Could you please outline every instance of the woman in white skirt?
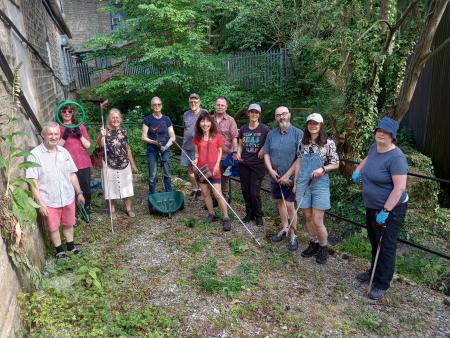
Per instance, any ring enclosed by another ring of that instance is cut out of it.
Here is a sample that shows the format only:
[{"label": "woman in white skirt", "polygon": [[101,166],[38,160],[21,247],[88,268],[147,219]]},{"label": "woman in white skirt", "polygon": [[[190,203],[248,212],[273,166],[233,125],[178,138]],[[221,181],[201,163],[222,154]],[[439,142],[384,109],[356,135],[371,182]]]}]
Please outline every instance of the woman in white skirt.
[{"label": "woman in white skirt", "polygon": [[[128,136],[126,130],[120,127],[122,120],[122,115],[118,109],[114,108],[109,111],[107,119],[107,128],[100,128],[101,137],[96,142],[103,147],[106,143],[107,160],[107,166],[103,158],[102,174],[103,176],[105,200],[123,199],[127,215],[134,218],[135,214],[132,210],[131,198],[134,194],[132,176],[132,172],[137,173],[138,171],[133,158],[131,150],[128,143]],[[114,203],[111,203],[111,211],[114,219],[117,217]]]}]

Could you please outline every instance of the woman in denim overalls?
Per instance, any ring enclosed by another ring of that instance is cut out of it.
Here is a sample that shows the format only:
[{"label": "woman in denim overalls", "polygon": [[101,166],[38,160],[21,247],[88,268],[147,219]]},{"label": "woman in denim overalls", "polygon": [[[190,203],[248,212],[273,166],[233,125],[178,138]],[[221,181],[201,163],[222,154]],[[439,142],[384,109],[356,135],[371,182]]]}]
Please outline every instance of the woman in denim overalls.
[{"label": "woman in denim overalls", "polygon": [[329,178],[327,172],[339,168],[339,160],[335,144],[332,140],[327,139],[324,129],[322,115],[315,113],[307,116],[307,123],[302,141],[299,146],[299,153],[296,171],[297,180],[296,195],[297,203],[302,210],[306,223],[306,227],[310,237],[309,247],[300,254],[304,257],[309,257],[316,256],[316,263],[323,264],[327,261],[328,253],[327,243],[328,234],[324,224],[324,212],[331,208],[330,201]]}]

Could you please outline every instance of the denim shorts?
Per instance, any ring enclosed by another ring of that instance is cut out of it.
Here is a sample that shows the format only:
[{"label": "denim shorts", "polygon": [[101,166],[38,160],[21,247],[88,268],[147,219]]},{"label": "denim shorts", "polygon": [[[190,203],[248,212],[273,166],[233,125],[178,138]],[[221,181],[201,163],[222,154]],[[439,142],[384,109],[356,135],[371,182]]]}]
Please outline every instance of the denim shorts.
[{"label": "denim shorts", "polygon": [[[301,201],[300,208],[304,209],[311,208],[321,210],[327,210],[331,208],[330,199],[329,180],[325,180],[322,182],[312,182],[307,188],[307,181],[304,181],[304,183],[298,182],[297,186],[297,190],[296,199],[298,205]],[[307,189],[304,197],[302,201],[302,198],[305,187]],[[322,177],[319,179],[323,179],[326,177]]]},{"label": "denim shorts", "polygon": [[188,167],[192,167],[192,165],[187,156],[186,157],[186,153],[192,161],[193,160],[195,159],[195,150],[189,150],[183,149],[182,153],[181,154],[180,162],[181,166]]}]

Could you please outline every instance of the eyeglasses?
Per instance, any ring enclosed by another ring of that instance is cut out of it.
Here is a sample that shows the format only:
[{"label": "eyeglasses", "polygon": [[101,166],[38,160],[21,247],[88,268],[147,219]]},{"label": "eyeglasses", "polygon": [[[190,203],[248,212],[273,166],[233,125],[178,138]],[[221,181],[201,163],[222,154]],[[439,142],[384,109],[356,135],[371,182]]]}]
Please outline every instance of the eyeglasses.
[{"label": "eyeglasses", "polygon": [[152,106],[162,106],[162,104],[160,103],[156,103],[152,104]]},{"label": "eyeglasses", "polygon": [[290,112],[281,112],[283,113],[275,114],[275,118],[279,118],[287,116],[287,114]]},{"label": "eyeglasses", "polygon": [[61,110],[61,113],[68,114],[73,114],[74,112],[74,110]]}]

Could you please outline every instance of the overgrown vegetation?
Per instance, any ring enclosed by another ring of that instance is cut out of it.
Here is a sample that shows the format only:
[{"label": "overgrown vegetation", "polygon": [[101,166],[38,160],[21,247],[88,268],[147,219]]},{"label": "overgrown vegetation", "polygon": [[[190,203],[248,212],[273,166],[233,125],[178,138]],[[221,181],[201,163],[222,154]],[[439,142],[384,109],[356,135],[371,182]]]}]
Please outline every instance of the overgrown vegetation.
[{"label": "overgrown vegetation", "polygon": [[4,130],[0,138],[0,172],[5,179],[5,185],[1,184],[0,209],[0,228],[1,236],[5,242],[9,256],[14,264],[20,271],[24,272],[26,276],[34,285],[38,285],[41,279],[41,274],[38,268],[32,264],[24,248],[25,240],[25,233],[31,231],[35,225],[37,213],[35,209],[40,207],[34,200],[27,186],[34,186],[34,181],[23,177],[19,173],[28,168],[39,167],[36,163],[24,160],[24,157],[30,155],[30,152],[21,148],[23,142],[26,134],[20,130],[20,124],[18,96],[21,92],[19,71],[22,64],[19,64],[15,67],[12,87],[10,90],[11,99],[9,105],[9,113],[5,116],[0,116]]}]

